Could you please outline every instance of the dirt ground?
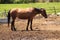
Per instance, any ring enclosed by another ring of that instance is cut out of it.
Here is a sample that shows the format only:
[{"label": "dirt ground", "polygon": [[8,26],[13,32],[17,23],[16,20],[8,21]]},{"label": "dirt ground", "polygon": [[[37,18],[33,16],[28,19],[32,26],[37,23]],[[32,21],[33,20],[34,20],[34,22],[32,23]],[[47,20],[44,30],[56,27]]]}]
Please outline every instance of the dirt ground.
[{"label": "dirt ground", "polygon": [[33,28],[33,30],[32,32],[29,27],[29,30],[30,31],[26,31],[27,20],[22,20],[20,19],[16,20],[15,25],[15,26],[17,30],[18,31],[11,31],[10,27],[7,26],[7,22],[6,24],[1,24],[0,22],[0,40],[60,40],[60,15],[48,15],[48,18],[46,19],[41,16],[36,16],[33,20],[33,26],[32,24]]}]

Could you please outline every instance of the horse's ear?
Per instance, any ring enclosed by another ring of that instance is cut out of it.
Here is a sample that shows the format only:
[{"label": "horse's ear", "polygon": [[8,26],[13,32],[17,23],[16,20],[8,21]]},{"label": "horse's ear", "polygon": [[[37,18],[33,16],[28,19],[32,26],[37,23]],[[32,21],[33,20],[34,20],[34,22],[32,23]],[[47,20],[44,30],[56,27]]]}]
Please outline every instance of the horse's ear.
[{"label": "horse's ear", "polygon": [[41,8],[41,10],[40,8],[41,12],[45,11],[45,9]]}]

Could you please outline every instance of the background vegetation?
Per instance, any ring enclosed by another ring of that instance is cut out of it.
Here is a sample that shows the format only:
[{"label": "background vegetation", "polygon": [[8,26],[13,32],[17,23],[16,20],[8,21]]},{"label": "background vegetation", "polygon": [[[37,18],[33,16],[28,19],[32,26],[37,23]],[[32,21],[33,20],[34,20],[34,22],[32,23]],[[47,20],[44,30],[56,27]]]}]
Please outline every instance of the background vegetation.
[{"label": "background vegetation", "polygon": [[7,14],[8,11],[13,8],[27,8],[32,7],[41,8],[45,8],[48,14],[51,13],[49,14],[56,13],[60,12],[60,0],[0,0],[0,16],[2,16],[4,12],[5,13]]},{"label": "background vegetation", "polygon": [[54,12],[54,8],[55,8],[57,13],[58,12],[60,11],[60,3],[55,2],[53,3],[35,3],[23,4],[0,4],[0,12],[4,11],[4,10],[8,11],[9,9],[16,8],[27,8],[32,7],[41,8],[45,8],[47,11],[47,13],[53,13]]},{"label": "background vegetation", "polygon": [[8,4],[15,3],[32,3],[41,2],[45,3],[43,2],[60,2],[60,0],[0,0],[0,3],[5,4],[10,3]]}]

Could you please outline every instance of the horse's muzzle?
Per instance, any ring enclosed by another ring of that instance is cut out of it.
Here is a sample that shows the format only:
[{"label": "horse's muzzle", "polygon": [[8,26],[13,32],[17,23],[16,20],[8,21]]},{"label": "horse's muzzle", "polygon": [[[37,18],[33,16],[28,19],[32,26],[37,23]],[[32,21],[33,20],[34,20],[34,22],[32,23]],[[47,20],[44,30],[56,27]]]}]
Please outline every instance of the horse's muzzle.
[{"label": "horse's muzzle", "polygon": [[44,18],[49,18],[47,16]]}]

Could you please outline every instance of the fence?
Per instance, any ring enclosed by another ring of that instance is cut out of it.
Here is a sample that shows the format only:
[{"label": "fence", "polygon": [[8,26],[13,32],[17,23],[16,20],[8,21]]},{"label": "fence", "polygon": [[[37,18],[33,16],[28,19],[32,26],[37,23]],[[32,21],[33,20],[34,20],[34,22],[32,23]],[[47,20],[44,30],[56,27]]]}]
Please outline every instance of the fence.
[{"label": "fence", "polygon": [[3,17],[7,17],[7,13],[5,9],[3,12],[0,12],[0,17],[5,18]]},{"label": "fence", "polygon": [[50,14],[55,14],[60,13],[60,8],[53,7],[49,7],[51,8],[46,9],[47,13]]},{"label": "fence", "polygon": [[[56,9],[58,8],[52,7],[48,9],[46,9],[48,15],[49,14],[54,14],[52,13],[57,14],[59,11],[60,13],[60,8]],[[7,17],[7,11],[5,10],[2,11],[4,12],[0,12],[0,17]]]}]

